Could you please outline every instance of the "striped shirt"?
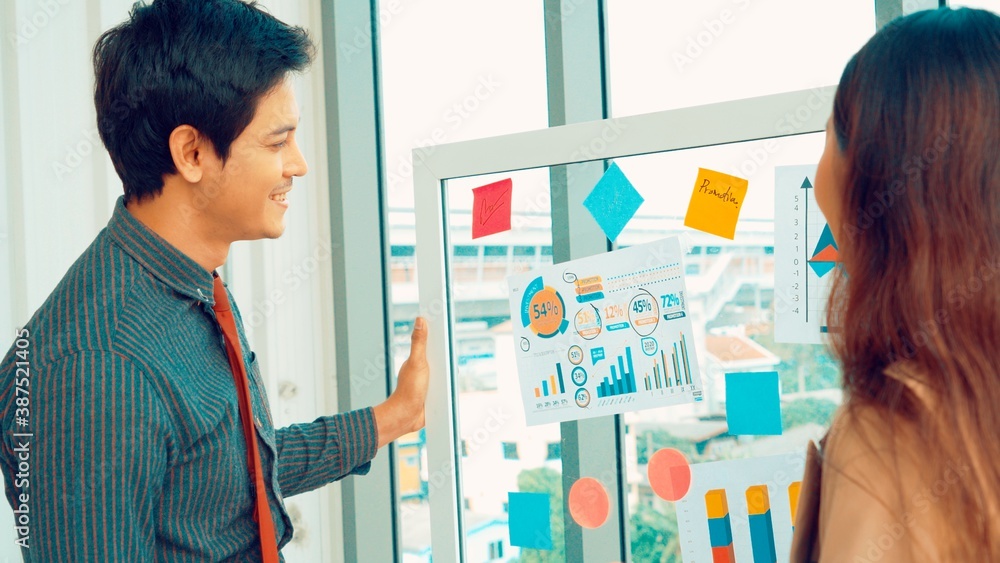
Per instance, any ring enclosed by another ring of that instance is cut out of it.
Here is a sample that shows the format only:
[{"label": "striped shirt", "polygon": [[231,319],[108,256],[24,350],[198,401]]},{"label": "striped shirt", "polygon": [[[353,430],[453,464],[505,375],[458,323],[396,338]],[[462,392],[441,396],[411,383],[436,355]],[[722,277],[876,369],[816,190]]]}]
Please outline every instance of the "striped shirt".
[{"label": "striped shirt", "polygon": [[[3,434],[0,461],[8,500],[15,512],[17,535],[25,561],[260,561],[258,527],[253,518],[254,499],[233,377],[213,310],[213,275],[136,220],[118,199],[112,218],[22,330],[0,365],[0,422]],[[293,528],[283,500],[352,474],[366,474],[377,449],[377,432],[372,408],[319,418],[312,422],[274,429],[258,363],[244,335],[240,314],[230,295],[248,374],[265,482],[280,548],[291,540]]]}]

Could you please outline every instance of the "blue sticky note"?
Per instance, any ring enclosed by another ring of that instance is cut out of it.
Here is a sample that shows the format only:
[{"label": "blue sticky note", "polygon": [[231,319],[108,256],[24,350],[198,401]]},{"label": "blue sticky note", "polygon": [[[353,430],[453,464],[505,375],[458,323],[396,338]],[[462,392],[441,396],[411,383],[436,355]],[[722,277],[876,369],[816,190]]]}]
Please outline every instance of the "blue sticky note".
[{"label": "blue sticky note", "polygon": [[550,516],[550,495],[542,493],[532,493],[508,492],[508,507],[510,545],[525,548],[548,550],[553,549]]},{"label": "blue sticky note", "polygon": [[726,385],[726,408],[729,433],[735,435],[780,435],[782,431],[778,372],[764,372],[727,373],[725,377]]},{"label": "blue sticky note", "polygon": [[583,204],[588,210],[609,239],[614,242],[637,211],[644,200],[617,165],[613,163],[608,169],[585,200]]}]

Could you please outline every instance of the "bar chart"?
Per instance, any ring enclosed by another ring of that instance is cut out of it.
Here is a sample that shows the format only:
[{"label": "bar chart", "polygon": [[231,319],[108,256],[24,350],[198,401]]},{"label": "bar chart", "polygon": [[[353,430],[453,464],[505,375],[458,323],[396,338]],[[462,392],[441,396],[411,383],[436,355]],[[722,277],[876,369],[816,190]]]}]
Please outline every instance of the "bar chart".
[{"label": "bar chart", "polygon": [[691,464],[691,487],[686,495],[675,503],[682,559],[686,563],[771,563],[788,560],[801,477],[804,471],[804,457],[794,452],[782,455]]},{"label": "bar chart", "polygon": [[644,386],[646,391],[668,388],[672,386],[673,380],[665,370],[666,362],[665,355],[662,350],[659,355],[659,359],[654,358],[652,374],[647,374],[644,378]]},{"label": "bar chart", "polygon": [[625,356],[617,356],[617,372],[615,364],[610,367],[610,376],[605,378],[597,389],[598,398],[604,398],[629,394],[637,391],[636,387],[631,347],[625,347]]},{"label": "bar chart", "polygon": [[735,556],[733,544],[733,536],[726,491],[722,489],[709,490],[705,495],[706,510],[708,517],[709,538],[711,547],[712,563],[735,563]]},{"label": "bar chart", "polygon": [[542,380],[539,386],[534,387],[534,393],[536,398],[546,397],[565,393],[565,387],[561,364],[556,363],[556,374],[549,375],[547,378]]},{"label": "bar chart", "polygon": [[801,481],[797,481],[790,484],[788,487],[789,502],[792,526],[793,534],[794,532],[800,493],[801,491]]},{"label": "bar chart", "polygon": [[665,349],[661,349],[653,361],[652,373],[647,373],[643,378],[645,391],[653,391],[673,388],[692,384],[691,365],[691,360],[688,353],[687,337],[681,331],[679,339],[671,344],[671,352],[669,358]]},{"label": "bar chart", "polygon": [[[704,399],[699,361],[699,342],[686,308],[683,255],[679,237],[672,237],[513,275],[507,279],[520,392],[527,426],[617,414],[632,411],[698,402]],[[565,312],[558,295],[588,296],[574,304],[574,310]],[[563,330],[563,321],[568,319],[574,330]]]},{"label": "bar chart", "polygon": [[768,490],[766,485],[754,485],[746,489],[746,495],[751,543],[754,563],[776,563],[777,559],[774,541],[774,531],[772,522]]}]

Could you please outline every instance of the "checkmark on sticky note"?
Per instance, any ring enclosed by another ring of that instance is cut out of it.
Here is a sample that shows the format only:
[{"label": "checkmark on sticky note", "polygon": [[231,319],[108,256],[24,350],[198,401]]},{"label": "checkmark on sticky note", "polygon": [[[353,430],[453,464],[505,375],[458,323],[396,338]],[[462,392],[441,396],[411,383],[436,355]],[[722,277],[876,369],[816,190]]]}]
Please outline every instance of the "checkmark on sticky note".
[{"label": "checkmark on sticky note", "polygon": [[473,189],[474,200],[473,204],[472,237],[474,239],[501,232],[511,230],[511,214],[512,182],[510,178]]},{"label": "checkmark on sticky note", "polygon": [[553,549],[550,515],[550,495],[542,493],[532,493],[508,492],[508,509],[510,540],[510,545],[525,548],[548,550]]},{"label": "checkmark on sticky note", "polygon": [[764,372],[727,373],[725,377],[726,385],[726,410],[730,435],[780,435],[782,431],[778,372]]},{"label": "checkmark on sticky note", "polygon": [[748,180],[699,167],[698,175],[683,225],[729,239],[734,240],[736,225],[748,186]]},{"label": "checkmark on sticky note", "polygon": [[644,200],[621,170],[617,164],[613,163],[598,182],[583,203],[608,238],[614,242],[642,204]]}]

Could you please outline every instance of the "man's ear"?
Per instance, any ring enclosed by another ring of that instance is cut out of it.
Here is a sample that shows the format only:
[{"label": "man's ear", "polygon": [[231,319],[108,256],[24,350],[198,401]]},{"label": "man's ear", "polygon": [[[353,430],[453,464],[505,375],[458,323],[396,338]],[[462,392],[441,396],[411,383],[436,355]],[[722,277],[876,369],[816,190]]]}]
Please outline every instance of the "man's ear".
[{"label": "man's ear", "polygon": [[212,149],[208,139],[192,126],[188,125],[180,125],[171,132],[168,143],[173,162],[179,174],[189,183],[199,183],[203,176],[206,159],[210,154]]}]

